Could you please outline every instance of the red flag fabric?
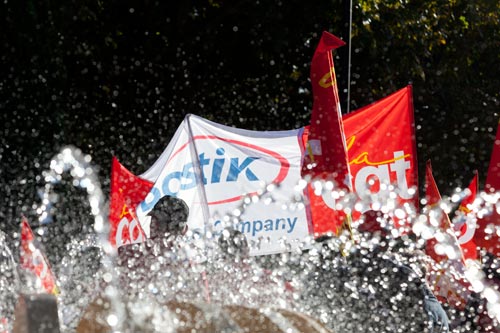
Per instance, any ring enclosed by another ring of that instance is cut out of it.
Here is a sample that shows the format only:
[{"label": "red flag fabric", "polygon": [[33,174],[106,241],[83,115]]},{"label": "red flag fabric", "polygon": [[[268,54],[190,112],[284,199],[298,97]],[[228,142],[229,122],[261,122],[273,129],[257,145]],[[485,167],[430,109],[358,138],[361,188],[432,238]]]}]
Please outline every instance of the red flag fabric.
[{"label": "red flag fabric", "polygon": [[[427,161],[426,165],[425,190],[425,194],[427,213],[429,216],[432,209],[438,214],[438,219],[437,224],[432,226],[439,231],[445,232],[451,228],[451,223],[448,215],[443,210],[434,208],[439,205],[442,199],[433,175],[432,170],[431,162]],[[439,242],[434,238],[432,238],[427,241],[426,246],[426,253],[433,258],[436,262],[440,262],[449,258],[445,255],[436,253],[435,249]],[[430,215],[429,220],[431,220]]]},{"label": "red flag fabric", "polygon": [[23,216],[21,223],[20,259],[21,267],[33,273],[39,280],[44,290],[48,293],[53,294],[57,294],[58,292],[56,281],[49,264],[45,256],[37,246],[35,245],[33,232],[26,219]]},{"label": "red flag fabric", "polygon": [[[500,258],[500,238],[496,231],[500,224],[500,215],[494,207],[493,207],[489,213],[478,219],[478,226],[475,235],[476,244],[488,252]],[[500,191],[500,122],[499,122],[490,160],[488,171],[485,183],[485,192],[491,193]]]},{"label": "red flag fabric", "polygon": [[492,192],[500,191],[500,122],[499,122],[496,135],[496,138],[494,142],[487,175],[485,183],[485,191],[489,193]]},{"label": "red flag fabric", "polygon": [[[414,207],[418,207],[418,196],[416,190],[418,186],[418,171],[412,95],[412,89],[410,85],[374,103],[344,116],[343,121],[346,135],[351,176],[354,190],[358,196],[366,201],[380,200],[383,204],[388,198],[390,193],[397,193],[397,205],[410,204]],[[396,185],[396,190],[391,191],[382,185]],[[392,217],[399,227],[402,223],[397,218]]]},{"label": "red flag fabric", "polygon": [[[432,165],[430,160],[426,161],[425,189],[425,193],[426,205],[431,207],[439,204],[442,199],[438,188],[433,175]],[[443,213],[443,217],[440,223],[439,227],[446,228],[450,226],[449,218],[447,218]]]},{"label": "red flag fabric", "polygon": [[[374,199],[386,200],[390,192],[398,194],[397,199],[397,205],[409,204],[416,208],[418,207],[418,171],[414,121],[414,115],[411,86],[408,86],[372,104],[357,110],[343,117],[343,122],[348,149],[349,165],[353,188],[359,197],[370,201]],[[311,208],[314,231],[318,230],[318,225],[327,225],[332,220],[336,221],[334,226],[340,226],[342,214],[332,209],[329,214],[325,214],[324,201],[311,194]],[[380,185],[397,185],[397,191],[389,191]],[[396,217],[392,217],[398,227],[404,223]],[[353,212],[353,218],[358,218],[359,212]],[[332,202],[329,202],[330,207],[334,207]],[[339,216],[330,218],[335,213]],[[308,133],[306,128],[304,135]]]},{"label": "red flag fabric", "polygon": [[470,216],[475,213],[471,211],[472,204],[476,198],[478,190],[478,174],[475,170],[475,174],[471,182],[468,187],[468,195],[462,200],[457,213],[458,218],[453,219],[453,228],[458,234],[457,238],[463,253],[465,260],[477,260],[478,258],[476,241],[474,237],[476,228],[476,224],[474,221],[474,216]]},{"label": "red flag fabric", "polygon": [[3,317],[0,317],[0,333],[9,333],[8,327],[9,327],[7,318]]},{"label": "red flag fabric", "polygon": [[497,257],[500,257],[500,238],[497,233],[497,230],[500,226],[500,215],[493,206],[489,213],[485,215],[480,218],[478,217],[477,223],[478,225],[474,235],[474,238],[477,246],[494,255]]},{"label": "red flag fabric", "polygon": [[313,95],[313,105],[307,145],[302,168],[302,176],[309,175],[313,178],[334,179],[339,189],[350,189],[348,178],[349,171],[347,153],[339,101],[338,90],[333,61],[332,50],[346,44],[333,35],[324,31],[312,59],[310,73]]},{"label": "red flag fabric", "polygon": [[478,190],[478,173],[476,169],[474,172],[474,176],[468,187],[469,193],[464,199],[463,198],[459,207],[459,210],[464,212],[466,213],[470,213],[470,208],[469,208],[473,203],[476,198]]},{"label": "red flag fabric", "polygon": [[[340,108],[338,92],[333,60],[332,51],[346,43],[327,32],[323,32],[322,36],[316,49],[312,60],[310,73],[313,95],[313,107],[310,126],[308,130],[306,147],[302,167],[302,177],[309,177],[314,180],[334,181],[334,191],[351,191],[347,152]],[[310,183],[307,190],[309,195],[312,224],[315,237],[327,233],[338,233],[345,221],[346,216],[342,210],[337,210],[330,190],[323,190],[316,194],[312,184]]]},{"label": "red flag fabric", "polygon": [[[446,234],[448,240],[453,248],[458,254],[458,258],[450,260],[446,254],[437,254],[436,247],[439,243],[435,237],[427,240],[425,252],[437,263],[446,263],[450,266],[433,264],[430,268],[428,279],[431,286],[435,294],[441,301],[445,301],[455,308],[460,309],[464,308],[470,295],[470,284],[461,274],[464,270],[465,261],[460,247],[454,233],[451,229],[451,223],[449,217],[446,212],[437,207],[440,203],[442,199],[433,175],[431,162],[427,160],[426,167],[426,173],[425,194],[427,215],[430,221],[437,217],[437,225],[433,225],[436,230]],[[437,216],[431,218],[432,212],[437,213]]]},{"label": "red flag fabric", "polygon": [[145,198],[153,186],[153,183],[134,175],[120,163],[116,157],[113,157],[112,163],[111,182],[111,190],[110,211],[109,215],[110,227],[109,240],[112,245],[117,247],[131,243],[141,242],[145,239],[145,235],[136,216],[135,209],[138,204]]}]

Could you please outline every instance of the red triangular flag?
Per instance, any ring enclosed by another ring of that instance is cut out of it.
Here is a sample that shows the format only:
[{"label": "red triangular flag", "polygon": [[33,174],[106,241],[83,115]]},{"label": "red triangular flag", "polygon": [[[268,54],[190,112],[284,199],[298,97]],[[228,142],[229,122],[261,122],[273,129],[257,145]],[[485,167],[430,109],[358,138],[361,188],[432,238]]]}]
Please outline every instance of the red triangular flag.
[{"label": "red triangular flag", "polygon": [[[436,208],[440,203],[442,199],[433,176],[431,162],[427,160],[426,167],[426,180],[425,187],[426,207],[429,223],[431,220],[431,211],[438,214],[438,226],[432,226],[446,235],[458,257],[451,262],[447,255],[436,253],[436,247],[439,243],[437,239],[433,237],[426,242],[426,254],[428,255],[438,263],[443,263],[447,262],[447,265],[431,265],[428,277],[430,283],[436,296],[454,307],[462,310],[465,306],[470,293],[469,289],[470,285],[466,279],[459,274],[464,270],[465,259],[462,252],[455,235],[451,229],[451,223],[447,214],[441,208]],[[448,267],[452,267],[456,272],[452,274],[453,270]]]},{"label": "red triangular flag", "polygon": [[118,247],[125,244],[140,242],[145,239],[145,235],[136,216],[135,209],[138,204],[145,198],[153,186],[153,183],[134,175],[119,162],[116,157],[113,157],[111,179],[111,190],[110,211],[109,215],[110,227],[109,239],[111,244]]},{"label": "red triangular flag", "polygon": [[[427,161],[426,166],[425,190],[426,208],[429,224],[435,218],[431,216],[431,212],[437,213],[437,225],[431,226],[437,230],[447,234],[451,237],[453,244],[451,244],[459,256],[459,260],[464,263],[463,255],[455,235],[452,231],[450,218],[446,212],[439,208],[436,209],[441,202],[442,199],[436,183],[432,173],[431,161]],[[436,262],[440,262],[449,258],[445,255],[436,253],[435,249],[439,242],[433,237],[427,241],[426,248],[426,253],[433,258]]]},{"label": "red triangular flag", "polygon": [[496,135],[496,138],[494,142],[487,175],[485,183],[485,191],[489,193],[491,192],[500,191],[500,122],[499,122]]},{"label": "red triangular flag", "polygon": [[471,210],[471,206],[476,198],[478,190],[478,174],[475,170],[475,174],[471,182],[468,187],[468,195],[462,200],[457,212],[457,218],[454,219],[454,229],[458,234],[457,238],[463,253],[465,260],[469,259],[474,260],[478,259],[476,242],[474,237],[476,229],[476,224],[473,219],[474,218],[468,214],[475,214]]},{"label": "red triangular flag", "polygon": [[346,189],[350,191],[348,158],[338,94],[338,89],[335,74],[332,51],[346,43],[326,31],[322,36],[312,59],[310,74],[314,99],[308,138],[302,169],[302,176],[308,175],[314,178],[318,178],[336,181],[337,189]]},{"label": "red triangular flag", "polygon": [[5,317],[0,317],[0,333],[9,333],[9,323],[7,318]]},{"label": "red triangular flag", "polygon": [[[492,207],[490,212],[481,218],[478,218],[478,227],[475,233],[476,244],[495,256],[500,257],[500,238],[496,232],[500,225],[500,215],[494,207]],[[490,160],[488,171],[485,183],[485,192],[490,193],[500,191],[500,122],[499,122]]]},{"label": "red triangular flag", "polygon": [[[315,180],[334,181],[334,191],[351,191],[346,144],[343,127],[333,60],[332,51],[346,43],[327,32],[323,33],[312,60],[310,74],[314,99],[310,125],[307,133],[308,137],[302,167],[302,176]],[[332,189],[324,190],[318,196],[310,182],[308,190],[314,235],[318,236],[322,234],[331,232],[337,234],[346,220],[344,212],[337,210],[331,193]]]},{"label": "red triangular flag", "polygon": [[51,270],[49,263],[45,256],[35,244],[34,239],[34,235],[26,219],[23,216],[21,223],[20,259],[21,267],[33,273],[39,280],[44,290],[48,293],[57,294],[58,290],[56,284],[56,280]]}]

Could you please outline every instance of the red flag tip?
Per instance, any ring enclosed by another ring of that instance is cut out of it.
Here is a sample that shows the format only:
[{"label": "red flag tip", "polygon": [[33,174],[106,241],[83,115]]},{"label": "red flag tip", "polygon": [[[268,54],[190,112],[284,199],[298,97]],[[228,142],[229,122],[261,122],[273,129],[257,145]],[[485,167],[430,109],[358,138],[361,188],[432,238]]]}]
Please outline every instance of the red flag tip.
[{"label": "red flag tip", "polygon": [[329,51],[335,49],[336,49],[346,44],[344,41],[330,33],[324,30],[318,46],[316,51],[323,52]]}]

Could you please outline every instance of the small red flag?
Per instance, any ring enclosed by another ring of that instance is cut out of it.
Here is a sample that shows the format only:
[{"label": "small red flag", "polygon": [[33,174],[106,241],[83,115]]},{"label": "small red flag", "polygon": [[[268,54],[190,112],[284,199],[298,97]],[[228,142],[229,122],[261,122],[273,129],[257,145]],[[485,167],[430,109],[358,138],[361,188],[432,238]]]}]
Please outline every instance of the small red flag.
[{"label": "small red flag", "polygon": [[4,317],[0,317],[0,333],[9,333],[8,327],[9,327],[8,323],[9,325],[8,319]]},{"label": "small red flag", "polygon": [[56,284],[56,280],[51,270],[49,263],[45,256],[35,244],[34,239],[34,235],[25,217],[23,217],[21,223],[20,259],[21,267],[33,273],[39,280],[44,290],[48,293],[57,295],[58,291]]},{"label": "small red flag", "polygon": [[316,236],[331,232],[337,234],[347,220],[343,210],[337,210],[331,192],[336,191],[350,191],[351,187],[347,154],[347,150],[340,108],[338,92],[333,60],[332,51],[346,43],[327,32],[323,32],[322,36],[316,49],[312,60],[310,73],[313,95],[313,107],[310,125],[308,129],[306,146],[302,168],[302,176],[311,180],[334,181],[334,188],[324,189],[320,193],[316,193],[310,181],[307,189],[309,197],[313,230]]},{"label": "small red flag", "polygon": [[500,191],[500,122],[499,122],[496,135],[496,138],[494,142],[487,175],[485,183],[485,191],[489,193],[491,192]]},{"label": "small red flag", "polygon": [[430,256],[436,263],[443,263],[448,261],[448,265],[454,268],[455,273],[450,269],[445,269],[446,265],[442,266],[438,265],[432,265],[428,278],[436,296],[454,307],[458,309],[464,309],[470,294],[470,284],[460,273],[464,270],[465,261],[463,254],[456,237],[451,228],[451,223],[448,214],[440,208],[435,207],[441,203],[441,196],[432,173],[431,161],[427,161],[426,166],[426,174],[425,193],[427,213],[430,222],[435,217],[431,217],[432,212],[437,213],[438,225],[434,227],[439,231],[447,235],[447,239],[453,243],[450,244],[459,257],[451,261],[446,254],[437,254],[436,247],[439,243],[437,239],[433,237],[426,242],[426,254]]},{"label": "small red flag", "polygon": [[[490,213],[478,219],[478,227],[475,233],[475,240],[477,245],[483,248],[488,252],[493,254],[498,257],[500,257],[500,239],[497,230],[500,225],[500,215],[493,206]],[[500,122],[499,122],[490,160],[488,171],[485,183],[485,192],[490,193],[500,191]]]},{"label": "small red flag", "polygon": [[125,244],[140,242],[145,239],[145,234],[141,227],[135,212],[136,207],[147,195],[153,186],[153,183],[134,175],[119,162],[116,157],[113,157],[112,165],[111,184],[110,217],[109,215],[110,227],[109,240],[112,245],[118,247]]},{"label": "small red flag", "polygon": [[[436,208],[441,202],[441,196],[432,173],[432,168],[430,160],[426,162],[426,174],[425,193],[427,214],[429,223],[431,223],[435,216],[431,216],[431,212],[435,212],[438,219],[438,225],[433,226],[436,230],[448,235],[451,240],[451,245],[458,256],[457,260],[463,264],[465,263],[462,251],[458,243],[458,241],[451,227],[451,222],[447,213],[440,208],[436,209]],[[436,262],[440,262],[444,260],[448,260],[448,255],[437,254],[435,250],[439,242],[436,238],[432,238],[427,241],[426,249],[427,254],[433,258]]]},{"label": "small red flag", "polygon": [[454,230],[459,232],[459,236],[457,237],[465,259],[470,259],[474,260],[478,259],[477,250],[475,239],[476,224],[471,215],[475,213],[471,211],[471,206],[476,198],[478,190],[478,174],[475,170],[475,174],[471,182],[468,187],[468,195],[462,200],[457,213],[458,218],[454,218]]}]

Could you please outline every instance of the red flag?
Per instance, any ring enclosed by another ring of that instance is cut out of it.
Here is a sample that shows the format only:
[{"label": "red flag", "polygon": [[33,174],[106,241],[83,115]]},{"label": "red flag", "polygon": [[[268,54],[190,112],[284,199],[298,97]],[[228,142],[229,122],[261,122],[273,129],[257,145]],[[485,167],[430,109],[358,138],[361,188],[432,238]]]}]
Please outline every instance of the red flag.
[{"label": "red flag", "polygon": [[463,198],[459,207],[459,210],[464,212],[466,213],[470,213],[471,211],[470,207],[473,203],[476,198],[478,190],[478,173],[476,169],[474,172],[474,176],[468,187],[469,193],[464,199]]},{"label": "red flag", "polygon": [[44,290],[48,293],[57,294],[58,290],[56,284],[56,280],[52,272],[48,261],[43,253],[36,246],[34,240],[34,235],[26,219],[23,216],[21,223],[20,259],[21,267],[31,272],[39,279]]},{"label": "red flag", "polygon": [[478,247],[483,248],[487,252],[492,254],[500,258],[500,238],[497,230],[500,226],[500,216],[495,207],[491,207],[491,212],[485,215],[480,218],[478,217],[477,223],[478,225],[474,235],[474,239]]},{"label": "red flag", "polygon": [[344,45],[345,43],[333,35],[325,31],[322,36],[312,59],[310,75],[314,99],[307,144],[302,169],[302,176],[310,175],[312,178],[335,179],[337,188],[350,190],[350,185],[347,177],[349,173],[347,153],[339,102],[338,91],[333,61],[332,50]]},{"label": "red flag", "polygon": [[[475,233],[475,240],[477,245],[482,248],[500,258],[500,238],[497,233],[497,229],[500,225],[500,215],[493,206],[490,213],[478,219],[478,227]],[[500,191],[500,122],[499,122],[490,160],[488,171],[485,183],[485,192],[490,193]]]},{"label": "red flag", "polygon": [[[425,193],[426,205],[428,209],[432,209],[441,202],[441,197],[433,176],[431,162],[427,160],[426,166],[425,189]],[[435,251],[435,247],[438,243],[435,238],[432,238],[427,241],[426,246],[426,253],[430,255],[437,263],[448,258],[444,255],[438,255]],[[439,210],[440,215],[441,213],[441,218],[438,226],[434,226],[440,229],[446,229],[450,226],[450,222],[447,214],[443,211]]]},{"label": "red flag", "polygon": [[[313,95],[313,107],[309,129],[307,140],[302,169],[302,177],[310,176],[312,180],[334,181],[334,190],[339,191],[343,190],[350,191],[351,188],[346,146],[339,101],[338,92],[333,60],[332,51],[346,43],[327,32],[323,32],[322,36],[313,56],[310,73]],[[316,236],[330,232],[337,234],[345,221],[345,213],[337,210],[330,189],[316,194],[311,182],[308,188],[313,229]]]},{"label": "red flag", "polygon": [[[390,194],[397,193],[397,204],[401,206],[406,203],[410,204],[414,207],[418,208],[418,176],[417,153],[415,136],[414,115],[411,86],[408,86],[370,105],[344,116],[343,121],[346,135],[351,176],[354,190],[360,198],[373,203],[374,199],[386,204]],[[392,191],[382,185],[396,185],[396,190]],[[397,218],[393,217],[398,226],[401,224]]]},{"label": "red flag", "polygon": [[7,318],[3,317],[0,317],[0,333],[7,333],[9,332],[8,327],[9,327]]},{"label": "red flag", "polygon": [[[451,231],[451,224],[448,214],[439,208],[435,208],[440,204],[442,199],[436,183],[432,173],[431,161],[427,161],[426,166],[426,177],[425,188],[426,208],[430,225],[435,218],[431,216],[431,212],[435,212],[437,215],[437,225],[431,225],[438,231],[445,232]],[[436,246],[440,243],[434,238],[430,238],[426,244],[426,253],[433,258],[438,263],[449,258],[444,254],[440,254],[436,253]]]},{"label": "red flag", "polygon": [[489,193],[491,192],[500,191],[500,121],[497,129],[496,138],[493,147],[491,157],[485,184],[485,191]]},{"label": "red flag", "polygon": [[[446,254],[438,254],[436,251],[439,241],[434,237],[428,240],[426,244],[426,254],[430,256],[436,263],[447,263],[449,267],[445,265],[432,265],[428,278],[434,292],[437,297],[458,309],[464,308],[470,295],[470,284],[461,274],[464,270],[465,259],[462,252],[455,235],[451,229],[451,223],[447,213],[438,207],[442,199],[432,173],[431,161],[427,161],[426,166],[426,178],[425,189],[426,207],[429,223],[437,217],[437,225],[433,225],[436,231],[447,235],[445,239],[449,241],[454,250],[458,254],[458,258],[450,260]],[[432,217],[436,212],[438,214]]]},{"label": "red flag", "polygon": [[[370,105],[344,116],[343,121],[347,143],[349,162],[349,167],[354,190],[360,198],[371,200],[375,197],[380,201],[386,200],[390,192],[397,193],[397,205],[410,204],[416,209],[418,205],[418,171],[412,96],[412,87],[408,86]],[[313,219],[327,216],[326,221],[331,218],[323,213],[314,204],[319,203],[321,209],[322,200],[311,200],[311,208]],[[383,190],[382,183],[386,185],[397,185],[396,191]],[[402,223],[398,218],[392,218],[400,227]],[[357,218],[356,212],[353,212],[353,217]],[[307,128],[304,134],[307,135]],[[340,225],[341,221],[335,224]],[[316,210],[320,212],[315,214]]]},{"label": "red flag", "polygon": [[458,232],[458,241],[462,250],[465,260],[469,259],[474,260],[478,259],[477,251],[477,247],[474,236],[476,228],[476,224],[474,220],[473,212],[471,210],[472,205],[476,197],[478,190],[478,176],[477,171],[468,187],[468,195],[462,200],[457,212],[457,216],[454,220],[453,226],[455,231]]},{"label": "red flag", "polygon": [[[426,163],[425,193],[426,205],[432,208],[433,207],[439,204],[442,199],[438,188],[434,178],[432,168],[431,162],[429,159]],[[438,227],[443,228],[449,228],[450,224],[449,218],[445,217],[448,215],[444,214]]]},{"label": "red flag", "polygon": [[109,218],[110,224],[110,230],[109,239],[111,244],[118,247],[125,244],[140,242],[144,240],[145,236],[136,215],[135,210],[136,206],[145,198],[153,186],[153,183],[134,175],[119,162],[116,157],[113,157],[111,179],[111,191],[110,214]]}]

